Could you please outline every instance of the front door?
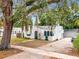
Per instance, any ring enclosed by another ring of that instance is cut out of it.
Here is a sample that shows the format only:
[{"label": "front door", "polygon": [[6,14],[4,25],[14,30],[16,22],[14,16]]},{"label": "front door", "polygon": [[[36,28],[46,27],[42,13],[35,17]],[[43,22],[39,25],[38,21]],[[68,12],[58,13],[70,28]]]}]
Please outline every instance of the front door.
[{"label": "front door", "polygon": [[35,36],[34,34],[36,40],[37,38],[38,40],[38,33],[39,32],[35,31]]}]

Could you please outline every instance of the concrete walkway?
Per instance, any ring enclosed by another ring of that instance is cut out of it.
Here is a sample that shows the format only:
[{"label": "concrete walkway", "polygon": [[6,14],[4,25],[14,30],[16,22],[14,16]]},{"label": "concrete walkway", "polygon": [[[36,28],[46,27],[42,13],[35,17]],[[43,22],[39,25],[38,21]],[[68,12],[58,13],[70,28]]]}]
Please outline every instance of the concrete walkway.
[{"label": "concrete walkway", "polygon": [[73,49],[72,45],[73,46],[71,42],[71,39],[73,38],[64,38],[64,39],[51,43],[37,48],[40,49],[52,52],[59,52],[59,53],[63,52],[67,52],[71,50],[72,47]]},{"label": "concrete walkway", "polygon": [[[79,59],[79,57],[67,55],[54,52],[44,50],[40,49],[26,48],[28,47],[16,46],[12,45],[13,48],[17,48],[23,50],[25,51],[21,53],[20,53],[16,55],[14,55],[3,59],[78,59]],[[50,44],[51,44],[51,43],[50,42]],[[56,58],[54,58],[54,57],[55,57]]]}]

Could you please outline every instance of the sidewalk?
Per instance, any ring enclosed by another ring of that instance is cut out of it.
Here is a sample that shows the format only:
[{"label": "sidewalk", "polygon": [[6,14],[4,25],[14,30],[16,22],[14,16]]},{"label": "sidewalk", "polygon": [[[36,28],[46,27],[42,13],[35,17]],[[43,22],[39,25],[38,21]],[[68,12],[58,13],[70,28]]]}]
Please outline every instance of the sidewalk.
[{"label": "sidewalk", "polygon": [[[14,46],[12,45],[13,48],[17,48],[25,51],[21,53],[20,53],[16,55],[14,55],[3,59],[79,59],[79,57],[67,55],[54,52],[44,50],[40,49],[36,49],[30,48],[19,46]],[[50,42],[50,44],[51,44],[51,43]],[[56,58],[53,58],[54,57]]]},{"label": "sidewalk", "polygon": [[49,57],[41,55],[28,52],[25,51],[21,53],[10,57],[4,58],[7,59],[52,59]]},{"label": "sidewalk", "polygon": [[46,55],[48,54],[50,54],[45,51],[36,49],[23,47],[19,46],[16,46],[12,45],[13,48],[17,48],[21,50],[24,50],[24,52],[17,54],[3,59],[59,59],[57,58]]}]

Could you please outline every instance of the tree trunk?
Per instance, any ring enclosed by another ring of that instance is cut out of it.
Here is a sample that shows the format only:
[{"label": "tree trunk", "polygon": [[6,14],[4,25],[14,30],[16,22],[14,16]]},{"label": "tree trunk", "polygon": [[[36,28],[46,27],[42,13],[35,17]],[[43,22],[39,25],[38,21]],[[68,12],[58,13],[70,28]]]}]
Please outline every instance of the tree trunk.
[{"label": "tree trunk", "polygon": [[13,21],[9,18],[12,14],[12,0],[2,0],[2,9],[4,17],[3,24],[4,22],[4,30],[2,39],[0,49],[3,50],[9,48],[10,44],[11,34],[13,26]]},{"label": "tree trunk", "polygon": [[22,32],[21,33],[23,39],[24,37],[24,26],[22,24]]},{"label": "tree trunk", "polygon": [[0,46],[1,50],[7,49],[11,46],[10,45],[11,34],[13,26],[12,22],[9,21],[5,23],[4,26],[4,30],[2,39],[1,44],[1,48]]}]

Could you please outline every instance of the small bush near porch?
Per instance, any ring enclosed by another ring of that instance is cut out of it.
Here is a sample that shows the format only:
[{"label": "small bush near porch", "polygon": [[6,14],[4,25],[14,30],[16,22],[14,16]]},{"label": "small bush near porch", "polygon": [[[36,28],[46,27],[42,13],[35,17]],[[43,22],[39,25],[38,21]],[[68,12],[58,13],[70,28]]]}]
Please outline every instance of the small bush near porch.
[{"label": "small bush near porch", "polygon": [[77,37],[73,42],[74,49],[75,47],[78,51],[79,49],[79,34]]}]

